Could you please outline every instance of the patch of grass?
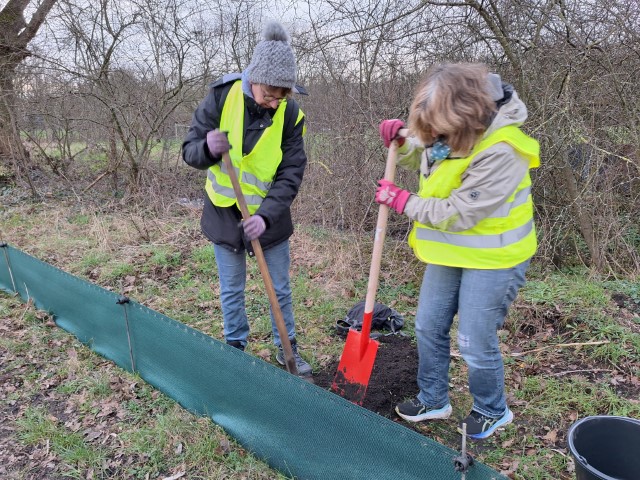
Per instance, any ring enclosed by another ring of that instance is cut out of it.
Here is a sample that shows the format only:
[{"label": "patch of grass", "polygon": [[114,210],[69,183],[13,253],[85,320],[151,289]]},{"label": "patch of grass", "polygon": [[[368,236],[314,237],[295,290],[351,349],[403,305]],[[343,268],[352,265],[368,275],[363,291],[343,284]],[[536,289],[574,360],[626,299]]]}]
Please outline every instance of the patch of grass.
[{"label": "patch of grass", "polygon": [[62,469],[65,476],[69,476],[73,478],[83,478],[80,472],[90,468],[101,471],[106,455],[104,449],[90,446],[84,440],[81,434],[69,430],[42,407],[28,407],[23,416],[16,421],[19,439],[27,445],[35,446],[39,444],[48,444],[50,448],[65,464]]},{"label": "patch of grass", "polygon": [[[230,442],[220,428],[213,425],[206,419],[195,418],[173,403],[160,413],[155,414],[153,422],[145,422],[144,427],[122,433],[121,437],[124,442],[127,455],[146,459],[144,463],[128,471],[141,478],[148,474],[153,476],[163,472],[171,471],[179,465],[190,471],[197,470],[206,472],[202,478],[230,478],[234,471],[243,476],[249,471],[259,472],[258,478],[285,479],[285,477],[272,471],[262,463],[257,461],[232,440]],[[208,476],[214,472],[219,476]]]},{"label": "patch of grass", "polygon": [[145,285],[141,297],[141,302],[148,304],[147,302],[150,300],[154,300],[163,295],[163,288],[159,285],[151,283],[152,284]]},{"label": "patch of grass", "polygon": [[553,286],[542,280],[529,280],[520,292],[520,296],[527,302],[535,304],[538,303],[547,303],[551,301],[555,294]]},{"label": "patch of grass", "polygon": [[63,394],[70,394],[84,392],[88,395],[88,399],[93,401],[107,398],[112,392],[110,385],[110,377],[107,373],[100,370],[94,371],[86,370],[75,372],[74,378],[65,382],[58,386],[57,391]]},{"label": "patch of grass", "polygon": [[[611,308],[610,289],[627,294],[633,294],[637,285],[631,282],[609,282],[596,279],[585,281],[584,271],[578,270],[575,276],[568,276],[564,273],[551,275],[544,280],[529,281],[521,292],[521,299],[532,305],[547,306],[548,312],[541,312],[543,323],[539,325],[543,328],[546,322],[555,322],[554,326],[567,336],[564,341],[589,343],[598,341],[604,343],[580,350],[584,354],[590,356],[593,360],[621,366],[626,362],[635,360],[640,343],[640,335],[632,330],[627,323],[621,323]],[[519,316],[516,322],[521,327],[524,320]],[[560,339],[555,343],[564,343]]]},{"label": "patch of grass", "polygon": [[31,341],[16,341],[0,337],[0,346],[1,346],[14,354],[18,355],[23,354],[31,350],[32,346]]},{"label": "patch of grass", "polygon": [[604,287],[610,291],[614,293],[618,292],[627,295],[636,305],[640,306],[640,279],[636,280],[623,280],[607,281],[603,282]]},{"label": "patch of grass", "polygon": [[397,310],[402,311],[415,310],[419,296],[420,286],[412,283],[397,283],[384,281],[380,283],[379,288],[380,292],[378,296],[380,302],[392,306]]},{"label": "patch of grass", "polygon": [[619,324],[607,314],[600,312],[591,312],[591,314],[582,315],[578,315],[573,323],[568,325],[568,329],[573,331],[573,340],[582,342],[597,341],[608,342],[593,347],[593,354],[594,358],[607,361],[614,365],[618,364],[625,359],[632,359],[637,358],[637,352],[640,351],[640,334],[632,332],[626,327]]},{"label": "patch of grass", "polygon": [[191,290],[196,288],[199,284],[199,279],[191,272],[187,272],[182,275],[178,277],[174,277],[170,280],[173,289],[178,292],[182,290]]},{"label": "patch of grass", "polygon": [[192,267],[196,269],[199,273],[210,274],[216,270],[215,256],[213,247],[208,244],[194,249],[191,254],[191,259],[194,263]]},{"label": "patch of grass", "polygon": [[6,215],[3,219],[3,223],[5,228],[13,228],[29,224],[30,222],[25,218],[21,215],[17,213],[13,213],[15,214],[10,214]]},{"label": "patch of grass", "polygon": [[120,262],[115,262],[106,266],[103,276],[106,281],[111,281],[135,274],[136,270],[134,266],[128,263]]},{"label": "patch of grass", "polygon": [[534,436],[530,435],[524,435],[519,444],[522,450],[523,454],[515,458],[507,457],[507,462],[517,462],[517,469],[518,475],[514,478],[530,480],[558,480],[558,472],[566,472],[567,476],[573,469],[573,459],[567,454],[560,452],[556,449],[548,448]]},{"label": "patch of grass", "polygon": [[80,226],[85,226],[89,224],[91,219],[92,218],[88,215],[84,214],[77,214],[69,218],[69,223],[71,223]]},{"label": "patch of grass", "polygon": [[168,456],[164,454],[167,447],[169,432],[164,429],[163,417],[161,416],[156,418],[154,424],[148,426],[142,425],[135,429],[128,432],[123,432],[122,439],[127,445],[127,451],[131,454],[145,460],[142,463],[134,467],[130,467],[129,472],[139,478],[143,478],[147,474],[155,477],[169,467]]},{"label": "patch of grass", "polygon": [[584,308],[601,308],[607,305],[609,298],[602,286],[594,282],[585,282],[581,272],[574,276],[570,276],[559,273],[555,273],[543,280],[529,280],[520,292],[521,297],[526,301],[530,303],[538,303],[561,304],[571,308],[575,307]]},{"label": "patch of grass", "polygon": [[[0,336],[0,359],[3,352],[11,352],[11,360],[2,366],[12,372],[11,381],[1,386],[9,389],[0,396],[0,415],[17,411],[17,419],[6,418],[18,427],[13,433],[12,452],[24,451],[37,457],[48,448],[51,456],[45,471],[39,463],[9,470],[17,475],[23,467],[23,475],[84,479],[91,474],[96,478],[121,479],[163,478],[179,471],[189,471],[189,478],[244,478],[269,480],[286,478],[244,450],[208,419],[194,416],[138,377],[127,373],[107,362],[62,330],[44,326],[39,318],[42,314],[17,302],[15,298],[0,294],[0,309],[12,315],[12,322],[21,322],[9,336]],[[15,405],[31,405],[23,411],[16,409]],[[27,323],[27,314],[33,316]]]},{"label": "patch of grass", "polygon": [[[574,478],[564,436],[573,420],[596,413],[640,417],[640,409],[632,379],[638,377],[640,342],[633,307],[640,296],[640,286],[635,278],[606,281],[581,267],[550,272],[532,264],[526,287],[522,290],[501,336],[505,354],[509,401],[516,416],[514,423],[480,445],[468,445],[474,457],[498,470],[514,469],[511,477],[517,480]],[[144,381],[106,362],[59,329],[46,327],[46,316],[9,297],[0,295],[0,313],[14,330],[0,332],[0,356],[8,351],[12,391],[0,392],[0,414],[16,414],[15,405],[39,405],[41,420],[32,412],[23,432],[70,431],[87,445],[104,448],[108,472],[84,459],[55,464],[53,475],[86,478],[88,468],[94,468],[94,478],[163,478],[186,468],[189,478],[285,479],[237,444],[208,419],[193,416]],[[198,231],[198,215],[179,215],[144,224],[151,240],[140,239],[124,215],[84,212],[70,217],[66,208],[35,204],[18,207],[21,220],[15,217],[5,232],[19,240],[19,247],[66,270],[74,267],[85,272],[101,267],[100,285],[111,287],[126,275],[136,276],[132,298],[209,335],[222,340],[222,317],[213,247],[204,239],[194,243],[190,253],[184,254],[184,236],[175,233]],[[345,342],[334,335],[334,322],[365,297],[372,242],[356,236],[317,227],[299,227],[291,241],[293,304],[302,355],[317,370],[341,354]],[[387,238],[377,299],[405,315],[405,333],[412,337],[422,269],[404,242]],[[251,324],[249,355],[268,349],[274,362],[268,299],[255,260],[248,258],[247,309]],[[465,363],[457,356],[452,359],[450,383],[455,415],[464,416],[471,406]],[[424,428],[424,434],[458,450],[460,439],[453,420]],[[105,429],[95,444],[83,438],[82,431]],[[31,453],[16,434],[14,444],[19,454]],[[596,340],[609,343],[568,347],[557,346],[564,343],[585,343]],[[624,308],[612,298],[613,293],[626,295]],[[3,228],[12,214],[3,211]],[[456,321],[451,332],[455,351]],[[525,356],[510,355],[518,351],[531,351]],[[61,420],[48,419],[48,409]],[[61,228],[57,219],[71,219]],[[112,411],[102,409],[109,404],[118,406]],[[68,353],[75,348],[77,359]]]},{"label": "patch of grass", "polygon": [[80,164],[82,164],[92,172],[96,173],[104,171],[104,169],[108,167],[109,163],[108,154],[104,151],[88,151],[90,152],[79,155],[78,156],[76,161]]},{"label": "patch of grass", "polygon": [[565,419],[566,412],[580,412],[581,416],[587,416],[605,413],[613,415],[626,415],[632,412],[636,417],[640,412],[640,405],[634,406],[618,395],[606,384],[594,384],[578,372],[574,375],[561,379],[553,378],[527,377],[524,381],[521,389],[515,392],[515,396],[520,400],[524,400],[521,413],[553,425],[560,423]]},{"label": "patch of grass", "polygon": [[175,252],[169,247],[155,247],[151,249],[151,256],[148,261],[149,264],[162,267],[165,266],[178,266],[181,262],[181,256],[180,252]]},{"label": "patch of grass", "polygon": [[106,252],[90,251],[78,262],[78,267],[85,272],[92,270],[97,267],[104,265],[109,261],[109,256]]}]

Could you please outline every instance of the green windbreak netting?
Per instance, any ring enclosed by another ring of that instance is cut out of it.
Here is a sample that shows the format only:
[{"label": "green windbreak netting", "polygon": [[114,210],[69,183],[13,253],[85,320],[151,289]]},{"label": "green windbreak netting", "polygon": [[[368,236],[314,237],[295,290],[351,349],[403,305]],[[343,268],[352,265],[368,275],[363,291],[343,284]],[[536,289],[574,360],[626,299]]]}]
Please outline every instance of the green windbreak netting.
[{"label": "green windbreak netting", "polygon": [[[8,292],[16,292],[24,299],[30,298],[37,308],[53,313],[59,326],[70,332],[96,352],[129,371],[135,370],[142,378],[196,414],[208,416],[251,452],[288,476],[304,479],[433,479],[444,480],[461,478],[461,473],[455,471],[453,460],[460,453],[288,373],[272,365],[229,346],[131,300],[122,304],[123,297],[64,272],[9,246],[0,249],[0,288]],[[476,462],[466,473],[466,480],[506,479],[485,465]]]}]

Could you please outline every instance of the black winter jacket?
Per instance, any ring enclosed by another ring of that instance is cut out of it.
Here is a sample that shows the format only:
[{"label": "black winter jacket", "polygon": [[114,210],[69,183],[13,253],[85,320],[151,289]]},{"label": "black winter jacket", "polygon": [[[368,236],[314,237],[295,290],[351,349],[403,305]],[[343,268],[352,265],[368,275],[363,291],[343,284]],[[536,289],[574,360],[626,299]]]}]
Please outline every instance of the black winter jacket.
[{"label": "black winter jacket", "polygon": [[[264,218],[267,226],[265,233],[259,239],[264,250],[276,245],[289,238],[293,232],[290,206],[299,190],[307,160],[304,148],[303,136],[304,118],[296,125],[299,109],[297,102],[289,98],[286,107],[282,141],[281,145],[283,156],[270,189],[256,213]],[[228,93],[234,82],[240,79],[240,74],[229,74],[212,84],[208,95],[200,104],[194,113],[191,125],[182,146],[183,159],[188,165],[204,171],[222,159],[211,156],[206,143],[206,133],[219,127],[222,109]],[[240,226],[241,214],[237,206],[225,207],[214,206],[205,191],[201,227],[204,235],[214,243],[238,253],[246,249],[252,254],[250,243],[246,239]],[[244,131],[243,138],[243,155],[251,151],[266,128],[270,126],[276,110],[262,108],[251,98],[245,95]]]}]

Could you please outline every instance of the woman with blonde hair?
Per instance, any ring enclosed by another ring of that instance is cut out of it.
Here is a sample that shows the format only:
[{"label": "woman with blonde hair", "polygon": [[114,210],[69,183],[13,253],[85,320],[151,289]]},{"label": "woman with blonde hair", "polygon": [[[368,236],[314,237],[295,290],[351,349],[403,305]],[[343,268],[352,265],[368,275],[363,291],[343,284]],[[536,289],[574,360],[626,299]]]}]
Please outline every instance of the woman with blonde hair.
[{"label": "woman with blonde hair", "polygon": [[529,170],[539,166],[539,143],[519,129],[527,117],[527,109],[511,85],[505,84],[483,64],[440,64],[431,68],[417,90],[409,114],[409,138],[397,136],[404,123],[400,120],[385,120],[380,125],[380,134],[387,148],[394,139],[399,144],[398,165],[420,171],[419,192],[411,193],[386,180],[380,180],[375,199],[415,221],[408,241],[417,257],[426,264],[415,322],[419,359],[417,397],[398,405],[395,412],[410,422],[448,418],[452,411],[449,399],[450,330],[456,313],[458,318],[457,344],[468,369],[469,389],[474,401],[471,412],[460,424],[459,430],[476,439],[486,438],[513,420],[513,414],[507,405],[504,384],[504,370],[497,331],[502,327],[510,305],[525,282],[525,273],[537,246]]}]

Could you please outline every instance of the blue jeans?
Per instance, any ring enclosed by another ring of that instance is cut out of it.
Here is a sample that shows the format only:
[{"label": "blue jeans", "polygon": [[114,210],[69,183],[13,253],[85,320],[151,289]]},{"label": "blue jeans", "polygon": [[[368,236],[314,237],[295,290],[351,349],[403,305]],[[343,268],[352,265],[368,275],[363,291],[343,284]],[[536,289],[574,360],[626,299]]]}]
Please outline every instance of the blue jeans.
[{"label": "blue jeans", "polygon": [[469,390],[473,398],[473,410],[490,417],[500,417],[507,409],[504,387],[504,369],[497,332],[503,325],[509,307],[525,282],[525,273],[530,262],[528,260],[512,268],[487,270],[449,267],[438,265],[427,265],[422,284],[415,324],[419,357],[419,364],[417,381],[419,389],[418,399],[430,408],[440,408],[449,403],[450,329],[455,315],[458,314],[458,344],[460,352],[468,367]]},{"label": "blue jeans", "polygon": [[[214,244],[214,251],[220,282],[220,295],[224,324],[224,334],[226,342],[239,341],[246,346],[249,331],[249,324],[245,309],[246,260],[247,252],[235,253],[223,247]],[[289,249],[289,241],[285,240],[277,245],[263,251],[290,340],[295,337],[295,326],[292,305],[292,298],[289,275],[290,258]],[[274,320],[273,313],[270,308],[273,335],[276,347],[281,345],[279,333]]]}]

